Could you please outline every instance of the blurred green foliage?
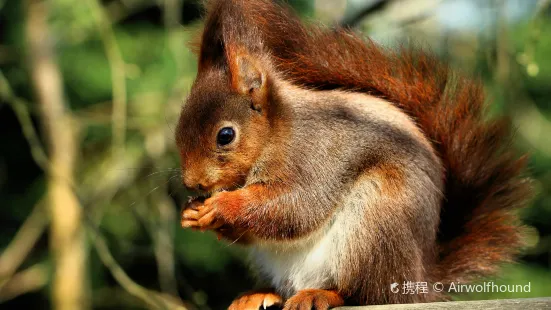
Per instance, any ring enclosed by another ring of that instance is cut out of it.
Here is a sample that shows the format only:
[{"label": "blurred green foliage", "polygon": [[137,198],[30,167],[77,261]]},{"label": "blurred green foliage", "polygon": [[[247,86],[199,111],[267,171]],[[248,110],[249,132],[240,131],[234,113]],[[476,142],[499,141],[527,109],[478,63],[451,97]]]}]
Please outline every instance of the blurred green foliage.
[{"label": "blurred green foliage", "polygon": [[[179,3],[181,11],[175,13],[182,26],[166,25],[165,5],[171,1],[127,0],[94,1],[52,0],[50,22],[68,102],[78,122],[80,153],[76,175],[79,183],[78,194],[89,220],[96,223],[105,236],[117,261],[137,283],[154,290],[165,290],[159,278],[159,260],[166,254],[174,257],[174,276],[180,298],[199,309],[222,309],[238,293],[251,287],[252,281],[245,266],[243,250],[217,240],[213,234],[188,231],[179,228],[177,206],[187,198],[179,183],[178,161],[172,137],[179,110],[195,75],[196,60],[186,45],[199,25],[200,11],[196,2],[188,0]],[[530,172],[535,178],[538,195],[529,209],[523,211],[524,222],[532,228],[531,243],[520,264],[507,267],[496,281],[503,284],[522,284],[531,281],[533,290],[530,294],[483,294],[461,295],[458,299],[473,299],[551,296],[551,56],[551,20],[547,11],[536,23],[531,15],[519,23],[506,26],[506,49],[501,46],[499,35],[449,43],[440,53],[462,69],[480,74],[485,81],[497,112],[510,115],[517,128],[517,145],[520,151],[530,153]],[[7,246],[33,207],[42,198],[45,188],[44,174],[34,162],[19,123],[6,100],[0,100],[0,204],[0,249]],[[0,71],[17,97],[25,101],[37,127],[39,120],[25,55],[24,12],[20,1],[0,1]],[[125,155],[122,163],[111,159],[111,116],[113,95],[112,62],[102,28],[112,32],[117,51],[123,59],[127,100],[127,135]],[[89,270],[94,307],[98,309],[143,308],[142,304],[121,290],[91,248]],[[48,308],[48,286],[0,303],[0,308]],[[38,262],[49,264],[48,243],[46,234],[36,244],[31,255],[21,266],[21,270]],[[290,1],[304,15],[315,15],[315,0]],[[168,233],[174,248],[159,243],[154,233],[159,230]],[[460,52],[466,43],[474,46],[468,54]],[[159,200],[169,206],[170,212],[159,206]],[[155,253],[162,248],[170,252]]]}]

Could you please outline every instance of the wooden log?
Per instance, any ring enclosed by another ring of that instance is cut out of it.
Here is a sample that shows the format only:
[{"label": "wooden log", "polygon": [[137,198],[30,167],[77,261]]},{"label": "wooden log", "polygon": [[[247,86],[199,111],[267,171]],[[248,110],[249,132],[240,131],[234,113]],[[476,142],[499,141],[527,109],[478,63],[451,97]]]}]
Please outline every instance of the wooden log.
[{"label": "wooden log", "polygon": [[404,309],[413,310],[426,310],[455,309],[462,310],[460,309],[470,310],[485,309],[493,310],[491,309],[528,310],[534,310],[551,309],[551,297],[544,298],[509,299],[493,300],[467,301],[444,302],[409,304],[380,305],[356,307],[341,307],[336,309],[341,310],[400,310]]}]

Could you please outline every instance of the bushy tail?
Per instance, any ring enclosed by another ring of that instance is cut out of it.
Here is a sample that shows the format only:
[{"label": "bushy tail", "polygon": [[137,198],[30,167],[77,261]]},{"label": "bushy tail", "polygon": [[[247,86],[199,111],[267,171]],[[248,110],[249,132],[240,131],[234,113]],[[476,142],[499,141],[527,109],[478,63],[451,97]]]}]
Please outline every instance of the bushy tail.
[{"label": "bushy tail", "polygon": [[[522,243],[520,229],[513,211],[525,205],[530,197],[530,181],[524,177],[525,161],[511,150],[510,123],[504,119],[485,120],[485,100],[481,83],[451,72],[449,67],[431,54],[412,48],[386,49],[369,40],[365,40],[345,29],[327,29],[316,26],[306,26],[288,10],[268,0],[228,0],[211,2],[202,48],[215,47],[223,49],[221,42],[240,44],[251,50],[261,50],[270,54],[273,62],[285,78],[296,84],[315,89],[344,89],[367,93],[391,101],[413,118],[432,142],[445,167],[445,198],[443,202],[439,234],[440,260],[434,275],[439,281],[466,281],[472,277],[491,274],[499,263],[511,260]],[[210,61],[208,53],[202,53],[201,62]]]}]

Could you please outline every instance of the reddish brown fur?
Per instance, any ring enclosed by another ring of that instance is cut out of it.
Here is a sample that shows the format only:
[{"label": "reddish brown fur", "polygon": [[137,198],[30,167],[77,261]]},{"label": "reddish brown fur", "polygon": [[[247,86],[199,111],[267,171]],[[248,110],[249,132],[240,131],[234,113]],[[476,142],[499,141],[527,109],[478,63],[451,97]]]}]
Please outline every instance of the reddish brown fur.
[{"label": "reddish brown fur", "polygon": [[[440,265],[434,269],[435,278],[447,281],[469,279],[494,272],[499,262],[510,261],[522,243],[521,236],[515,215],[511,211],[526,204],[530,195],[530,181],[523,177],[525,162],[510,149],[511,138],[508,121],[501,119],[485,121],[485,101],[481,82],[464,77],[451,71],[448,65],[440,61],[432,54],[413,48],[403,47],[397,50],[386,49],[345,29],[326,29],[314,26],[304,26],[294,14],[270,1],[257,0],[251,1],[232,0],[228,1],[212,1],[203,38],[202,49],[218,45],[223,41],[225,46],[239,45],[251,52],[263,50],[268,51],[275,66],[290,82],[314,89],[345,89],[368,93],[391,101],[413,118],[433,143],[445,166],[446,198],[442,210],[439,238]],[[211,60],[203,50],[200,61],[205,66]]]},{"label": "reddish brown fur", "polygon": [[383,195],[389,197],[393,197],[399,195],[400,190],[404,188],[404,178],[402,169],[390,164],[384,164],[377,167],[370,171],[370,175],[375,176],[380,180],[381,184],[381,191]]},{"label": "reddish brown fur", "polygon": [[218,210],[219,217],[226,223],[234,227],[238,227],[253,234],[257,237],[263,239],[269,239],[282,240],[295,238],[305,235],[314,230],[320,225],[315,223],[320,223],[327,218],[322,212],[316,216],[319,218],[307,217],[307,214],[293,214],[295,218],[286,221],[291,223],[287,227],[280,225],[289,214],[275,208],[262,213],[258,212],[250,212],[255,208],[277,198],[281,193],[261,185],[254,184],[241,189],[228,192],[219,193],[205,202],[206,207]]}]

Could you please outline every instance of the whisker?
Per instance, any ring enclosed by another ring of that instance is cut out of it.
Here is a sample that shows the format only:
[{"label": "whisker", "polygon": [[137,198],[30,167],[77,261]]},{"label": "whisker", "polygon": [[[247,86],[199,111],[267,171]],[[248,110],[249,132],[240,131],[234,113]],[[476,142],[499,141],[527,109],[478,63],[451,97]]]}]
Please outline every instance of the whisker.
[{"label": "whisker", "polygon": [[232,242],[226,245],[226,247],[228,247],[235,244],[238,240],[242,238],[248,231],[246,231],[244,232]]},{"label": "whisker", "polygon": [[141,170],[147,168],[152,168],[160,171],[175,170],[180,170],[180,168],[162,168],[154,166],[148,166],[146,167],[127,168],[116,168],[112,170]]},{"label": "whisker", "polygon": [[[173,186],[169,191],[168,195],[171,197],[173,197],[173,193],[174,194],[176,189]],[[173,175],[173,176],[169,178],[169,182],[173,179],[180,176],[180,174],[177,174]],[[181,183],[179,182],[178,181],[178,185],[183,187]]]},{"label": "whisker", "polygon": [[[170,177],[167,181],[157,186],[151,190],[142,197],[141,198],[142,200],[158,189],[162,186],[166,185],[167,184],[173,179],[179,175],[173,175],[175,176]],[[136,200],[130,204],[130,207],[133,207],[138,201]]]},{"label": "whisker", "polygon": [[[176,171],[174,170],[166,170],[162,171],[157,171],[149,174],[144,177],[146,178],[157,174],[168,173],[172,173]],[[175,169],[178,170],[179,172],[179,169]]]}]

